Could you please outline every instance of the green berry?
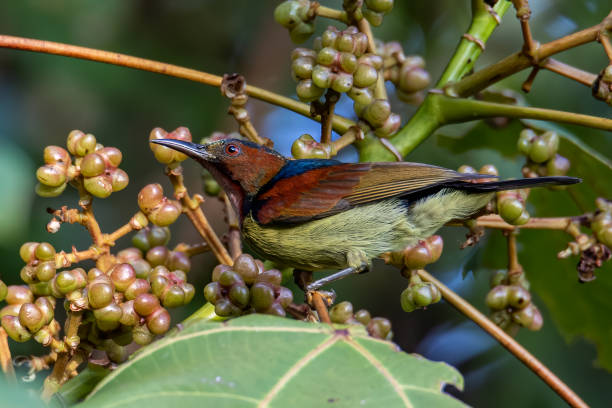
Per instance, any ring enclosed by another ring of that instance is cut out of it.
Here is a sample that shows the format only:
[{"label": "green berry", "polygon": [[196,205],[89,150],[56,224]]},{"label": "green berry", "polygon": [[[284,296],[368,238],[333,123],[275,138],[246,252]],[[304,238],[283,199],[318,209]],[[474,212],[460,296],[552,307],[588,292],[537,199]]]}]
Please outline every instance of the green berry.
[{"label": "green berry", "polygon": [[366,325],[370,322],[371,318],[371,316],[370,312],[364,309],[361,309],[354,314],[354,318],[359,322],[364,325]]},{"label": "green berry", "polygon": [[566,158],[558,154],[556,154],[553,158],[546,162],[546,175],[551,176],[562,176],[566,175],[569,170],[570,166],[570,161]]},{"label": "green berry", "polygon": [[146,317],[147,326],[151,333],[158,335],[165,334],[163,333],[167,332],[170,326],[171,319],[170,315],[166,309],[160,307],[152,313]]},{"label": "green berry", "polygon": [[180,286],[176,285],[170,285],[165,292],[161,295],[162,305],[167,308],[172,308],[181,306],[185,304],[185,294],[183,290]]},{"label": "green berry", "polygon": [[45,317],[42,312],[35,304],[31,303],[25,303],[21,305],[19,313],[19,319],[20,323],[28,329],[32,333],[37,332],[42,326],[46,324]]},{"label": "green berry", "polygon": [[106,164],[102,156],[97,153],[90,153],[83,158],[80,165],[81,174],[85,177],[93,177],[101,175],[106,169]]},{"label": "green berry", "polygon": [[509,286],[508,291],[507,298],[509,306],[516,309],[522,309],[528,306],[531,302],[531,296],[528,290],[518,285]]},{"label": "green berry", "polygon": [[164,246],[156,246],[147,251],[146,255],[146,259],[149,264],[153,267],[160,265],[164,265],[168,258],[169,254],[169,250]]},{"label": "green berry", "polygon": [[7,287],[7,293],[5,299],[7,304],[12,305],[19,305],[25,303],[31,303],[35,300],[32,292],[27,286],[17,285],[11,285]]},{"label": "green berry", "polygon": [[51,323],[54,317],[55,298],[50,297],[40,297],[36,299],[35,304],[41,312],[43,316],[43,321],[45,325]]},{"label": "green berry", "polygon": [[54,261],[47,261],[39,264],[36,268],[36,276],[39,281],[45,282],[51,280],[55,275],[56,270]]},{"label": "green berry", "polygon": [[249,304],[250,296],[250,291],[245,285],[236,284],[231,287],[229,291],[228,296],[231,302],[239,308],[243,309]]},{"label": "green berry", "polygon": [[38,260],[45,261],[51,261],[55,259],[56,252],[52,245],[48,243],[44,242],[39,244],[36,248],[35,252],[35,256]]},{"label": "green berry", "polygon": [[367,330],[370,336],[381,339],[388,339],[391,334],[391,323],[387,318],[376,317],[371,319],[367,326]]},{"label": "green berry", "polygon": [[83,185],[88,192],[94,196],[100,198],[105,198],[109,196],[113,191],[112,183],[112,179],[108,176],[104,175],[93,177],[83,179]]},{"label": "green berry", "polygon": [[171,251],[166,262],[167,267],[171,270],[180,270],[185,272],[189,272],[191,268],[191,262],[189,256],[183,252],[177,251]]},{"label": "green berry", "polygon": [[333,306],[330,310],[330,319],[335,323],[346,324],[353,316],[353,304],[347,301],[344,301],[340,303]]},{"label": "green berry", "polygon": [[488,293],[486,297],[486,302],[487,306],[491,309],[498,310],[504,309],[508,307],[508,303],[509,287],[505,285],[499,285],[492,288]]},{"label": "green berry", "polygon": [[[338,51],[331,47],[326,47],[319,51],[316,57],[316,62],[321,65],[328,66],[332,65],[338,59],[340,55],[339,55]],[[312,67],[311,70],[312,72]]]},{"label": "green berry", "polygon": [[529,156],[531,150],[531,146],[533,141],[537,136],[535,132],[532,129],[526,128],[521,131],[517,144],[517,147],[520,153],[525,154],[523,155]]},{"label": "green berry", "polygon": [[251,288],[251,304],[255,309],[256,311],[261,312],[267,310],[271,306],[275,299],[274,292],[273,288],[269,284],[262,282],[256,282]]},{"label": "green berry", "polygon": [[48,164],[43,166],[39,167],[36,173],[36,177],[41,184],[48,187],[60,187],[66,183],[66,168],[56,164]]},{"label": "green berry", "polygon": [[19,318],[15,316],[6,315],[1,318],[1,324],[2,326],[10,337],[17,342],[24,342],[28,340],[32,337],[29,331],[20,323]]},{"label": "green berry", "polygon": [[122,170],[117,168],[111,172],[111,179],[112,191],[115,192],[123,190],[127,186],[129,182],[129,178],[126,172]]},{"label": "green berry", "polygon": [[[356,104],[367,105],[371,104],[374,100],[373,92],[368,88],[358,88],[355,83],[354,86],[349,90],[347,94],[350,98],[354,100]],[[357,76],[355,76],[355,81],[357,80]]]},{"label": "green berry", "polygon": [[278,293],[275,301],[279,304],[284,308],[288,307],[292,302],[293,300],[293,294],[291,290],[285,287],[279,287],[278,289]]},{"label": "green berry", "polygon": [[271,269],[265,271],[261,273],[256,277],[255,282],[266,282],[271,284],[277,286],[281,285],[282,279],[282,274],[279,270],[275,269]]},{"label": "green berry", "polygon": [[371,10],[375,12],[382,13],[387,13],[391,11],[393,7],[394,3],[394,0],[365,0],[366,7]]},{"label": "green berry", "polygon": [[527,307],[513,312],[512,315],[512,320],[516,323],[531,330],[536,331],[540,329],[543,323],[543,320],[541,314],[536,306],[530,303]]},{"label": "green berry", "polygon": [[235,316],[240,314],[240,310],[237,306],[233,305],[229,299],[225,298],[220,298],[215,305],[215,313],[219,316]]},{"label": "green berry", "polygon": [[0,302],[4,300],[7,296],[8,292],[8,288],[6,284],[1,280],[0,281]]},{"label": "green berry", "polygon": [[233,268],[228,265],[222,264],[219,264],[213,269],[212,274],[212,281],[218,281],[222,273],[226,271],[231,271],[232,269]]},{"label": "green berry", "polygon": [[259,273],[259,269],[254,259],[251,255],[247,254],[241,254],[235,261],[233,266],[233,270],[241,276],[245,283],[249,285],[254,282]]},{"label": "green berry", "polygon": [[140,317],[134,309],[134,300],[129,300],[131,301],[124,302],[120,305],[122,312],[119,322],[123,325],[132,327],[137,325],[140,321]]},{"label": "green berry", "polygon": [[340,69],[346,73],[352,74],[356,71],[357,67],[357,57],[353,54],[344,52],[340,54],[339,62]]},{"label": "green berry", "polygon": [[39,243],[35,242],[27,242],[23,244],[22,245],[19,252],[20,256],[24,262],[28,263],[34,259],[36,250]]},{"label": "green berry", "polygon": [[325,89],[330,87],[332,83],[333,78],[332,74],[331,69],[321,65],[318,65],[313,68],[312,76],[312,80],[313,84],[319,88]]},{"label": "green berry", "polygon": [[88,298],[90,306],[95,309],[104,307],[111,303],[113,300],[114,291],[111,285],[105,282],[97,281],[88,285]]},{"label": "green berry", "polygon": [[138,195],[138,204],[141,210],[146,214],[150,213],[151,211],[159,205],[164,197],[163,192],[163,187],[159,184],[150,184],[141,189]]},{"label": "green berry", "polygon": [[401,90],[407,93],[412,93],[420,91],[428,87],[431,81],[429,73],[422,68],[412,66],[405,64],[403,64],[399,74],[399,81],[398,85]]},{"label": "green berry", "polygon": [[188,304],[193,298],[195,294],[195,289],[193,285],[188,283],[183,283],[182,287],[184,294],[184,304]]},{"label": "green berry", "polygon": [[317,100],[322,96],[325,91],[326,90],[316,85],[315,84],[312,79],[304,79],[299,82],[296,88],[296,92],[298,97],[304,102],[311,102]]},{"label": "green berry", "polygon": [[41,184],[37,184],[35,188],[35,191],[37,195],[47,198],[59,196],[65,189],[67,185],[68,184],[64,184],[57,187],[51,187]]},{"label": "green berry", "polygon": [[352,88],[353,84],[353,75],[341,72],[332,78],[331,87],[334,91],[341,93],[348,92]]},{"label": "green berry", "polygon": [[133,300],[141,294],[146,293],[151,289],[150,285],[148,281],[140,278],[137,278],[133,283],[128,286],[124,293],[125,298],[129,300]]},{"label": "green berry", "polygon": [[369,65],[360,63],[357,67],[354,76],[354,87],[365,88],[371,86],[377,82],[378,76],[378,71],[373,67]]},{"label": "green berry", "polygon": [[149,220],[154,224],[158,226],[163,227],[167,226],[175,222],[181,212],[181,208],[179,203],[173,201],[167,200],[164,204],[157,208],[151,211],[148,215]]},{"label": "green berry", "polygon": [[94,317],[99,325],[102,324],[105,328],[118,325],[122,316],[123,312],[122,308],[114,302],[112,302],[107,305],[101,308],[96,309],[93,311]]},{"label": "green berry", "polygon": [[417,305],[415,303],[413,299],[413,292],[411,287],[407,287],[401,294],[400,297],[400,301],[402,309],[406,312],[411,312],[417,309]]},{"label": "green berry", "polygon": [[136,274],[134,268],[130,264],[126,263],[120,263],[122,264],[117,264],[111,269],[110,274],[111,279],[117,291],[124,292],[136,279]]},{"label": "green berry", "polygon": [[217,282],[211,282],[204,287],[204,295],[206,300],[212,304],[216,304],[219,300],[223,298],[222,289],[221,285]]},{"label": "green berry", "polygon": [[147,293],[139,294],[134,301],[134,309],[139,315],[143,316],[147,316],[155,310],[160,307],[159,299],[155,296]]},{"label": "green berry", "polygon": [[546,139],[542,137],[537,137],[532,143],[529,155],[530,160],[536,163],[542,163],[546,161],[551,158],[552,154],[550,147]]},{"label": "green berry", "polygon": [[138,325],[133,328],[132,333],[134,343],[143,346],[148,344],[152,342],[155,336],[151,333],[146,324],[139,325]]},{"label": "green berry", "polygon": [[511,223],[518,219],[525,210],[524,204],[519,200],[515,198],[506,198],[506,199],[498,201],[498,210],[499,214],[506,222]]},{"label": "green berry", "polygon": [[220,275],[218,281],[222,286],[229,287],[236,284],[244,284],[244,282],[242,278],[239,274],[232,270],[224,270]]},{"label": "green berry", "polygon": [[373,127],[378,127],[382,126],[391,113],[391,109],[390,105],[388,101],[383,99],[378,99],[366,107],[362,113],[363,118],[370,123]]}]

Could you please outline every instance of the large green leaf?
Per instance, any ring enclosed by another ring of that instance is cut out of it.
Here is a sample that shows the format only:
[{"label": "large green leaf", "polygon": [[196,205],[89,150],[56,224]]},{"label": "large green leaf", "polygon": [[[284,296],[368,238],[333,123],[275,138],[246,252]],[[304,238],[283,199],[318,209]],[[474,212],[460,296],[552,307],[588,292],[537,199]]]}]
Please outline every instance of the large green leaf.
[{"label": "large green leaf", "polygon": [[465,405],[441,391],[445,384],[452,384],[459,388],[463,385],[462,377],[454,368],[399,351],[392,343],[376,340],[370,337],[360,327],[336,328],[322,324],[311,324],[273,316],[252,315],[221,323],[195,322],[175,335],[161,340],[147,347],[103,380],[80,406],[95,407],[145,406],[149,408],[174,406],[187,407],[311,407],[327,406],[348,407],[368,406],[381,407],[458,407]]},{"label": "large green leaf", "polygon": [[[519,236],[519,257],[535,292],[541,297],[555,322],[568,341],[579,335],[595,343],[598,353],[598,364],[612,372],[612,331],[610,327],[612,308],[610,297],[612,290],[612,262],[608,262],[596,272],[598,278],[593,282],[582,284],[578,282],[576,268],[578,257],[561,260],[556,258],[556,253],[565,248],[571,237],[561,231],[545,231],[523,230]],[[561,138],[559,153],[571,160],[570,175],[583,178],[583,184],[573,186],[564,192],[534,189],[529,198],[531,216],[566,216],[577,215],[584,211],[594,211],[594,199],[599,196],[610,198],[612,193],[612,164],[610,160],[587,146],[577,138],[562,128],[539,122],[528,122],[532,126],[556,130]],[[518,157],[515,144],[522,125],[515,120],[508,127],[501,129],[492,129],[482,122],[476,125],[462,136],[439,136],[438,144],[458,154],[485,148],[494,149],[506,157]],[[493,239],[485,247],[484,266],[495,268],[505,268],[506,259],[502,254],[505,250],[503,242]],[[519,165],[524,160],[519,158],[515,165]]]}]

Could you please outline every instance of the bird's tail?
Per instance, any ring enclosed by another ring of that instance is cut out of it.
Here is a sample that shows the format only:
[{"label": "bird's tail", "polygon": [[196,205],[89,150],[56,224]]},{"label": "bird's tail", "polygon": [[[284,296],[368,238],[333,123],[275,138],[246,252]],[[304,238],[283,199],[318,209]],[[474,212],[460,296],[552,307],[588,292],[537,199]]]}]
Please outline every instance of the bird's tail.
[{"label": "bird's tail", "polygon": [[579,183],[583,180],[579,178],[562,176],[549,176],[545,177],[541,177],[507,180],[476,183],[461,181],[454,181],[448,186],[470,193],[482,193],[536,187],[562,185],[569,185]]}]

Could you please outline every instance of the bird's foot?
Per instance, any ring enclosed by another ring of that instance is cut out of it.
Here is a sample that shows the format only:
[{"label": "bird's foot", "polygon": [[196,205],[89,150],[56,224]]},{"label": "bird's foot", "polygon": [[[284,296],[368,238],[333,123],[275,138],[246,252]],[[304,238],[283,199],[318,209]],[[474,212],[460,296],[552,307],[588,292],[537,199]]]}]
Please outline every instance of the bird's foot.
[{"label": "bird's foot", "polygon": [[305,288],[307,292],[319,290],[323,286],[335,281],[339,280],[347,276],[354,274],[359,274],[367,272],[369,269],[369,263],[364,263],[357,267],[351,267],[344,269],[332,274],[313,282],[306,285]]}]

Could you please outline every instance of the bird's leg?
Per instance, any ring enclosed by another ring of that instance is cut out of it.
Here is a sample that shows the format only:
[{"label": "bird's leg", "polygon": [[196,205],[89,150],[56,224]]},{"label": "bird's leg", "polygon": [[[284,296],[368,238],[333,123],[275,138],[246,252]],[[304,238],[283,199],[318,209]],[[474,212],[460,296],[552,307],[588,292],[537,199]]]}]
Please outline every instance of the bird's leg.
[{"label": "bird's leg", "polygon": [[369,263],[364,263],[357,267],[349,267],[327,276],[316,281],[306,285],[306,291],[313,291],[317,290],[323,286],[335,281],[339,280],[347,276],[354,274],[366,273],[369,269]]}]

